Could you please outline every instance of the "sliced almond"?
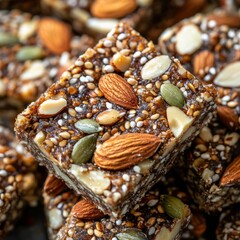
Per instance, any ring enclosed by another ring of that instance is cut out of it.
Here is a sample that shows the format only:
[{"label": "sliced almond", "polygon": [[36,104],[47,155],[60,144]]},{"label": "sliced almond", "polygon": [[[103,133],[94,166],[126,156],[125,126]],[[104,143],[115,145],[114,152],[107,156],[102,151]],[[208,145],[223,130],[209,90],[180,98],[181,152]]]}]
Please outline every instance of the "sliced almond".
[{"label": "sliced almond", "polygon": [[125,134],[115,137],[113,137],[107,140],[95,151],[94,160],[97,165],[102,168],[112,170],[116,170],[125,169],[134,165],[152,156],[157,150],[161,142],[161,139],[152,134],[134,133]]},{"label": "sliced almond", "polygon": [[87,21],[87,27],[92,31],[97,32],[102,34],[106,34],[114,28],[118,24],[118,20],[116,19],[103,19],[93,18],[89,18]]},{"label": "sliced almond", "polygon": [[240,155],[233,160],[233,161],[226,169],[221,179],[220,180],[220,186],[224,186],[232,184],[239,184],[240,182]]},{"label": "sliced almond", "polygon": [[38,29],[38,34],[40,37],[44,45],[52,52],[56,54],[60,54],[70,49],[70,44],[72,36],[72,34],[71,30],[69,26],[63,22],[52,18],[44,18],[40,21]]},{"label": "sliced almond", "polygon": [[99,219],[104,217],[103,211],[102,213],[93,203],[88,200],[84,199],[83,199],[76,203],[72,209],[71,214],[75,217],[80,219],[89,220]]},{"label": "sliced almond", "polygon": [[104,75],[100,78],[99,83],[99,87],[102,92],[107,99],[111,102],[120,106],[124,107],[128,109],[136,109],[138,105],[138,102],[137,97],[134,92],[132,86],[128,84],[126,80],[119,75],[114,73],[110,73],[105,75]]},{"label": "sliced almond", "polygon": [[33,20],[32,21],[28,21],[21,24],[18,31],[18,36],[20,40],[24,42],[25,41],[30,37],[34,35],[37,30],[38,22],[39,21]]},{"label": "sliced almond", "polygon": [[207,70],[208,71],[212,66],[213,68],[214,62],[214,54],[211,52],[207,50],[205,50],[200,52],[194,57],[193,62],[194,73],[196,74],[200,74],[201,72],[205,72],[206,68]]},{"label": "sliced almond", "polygon": [[167,118],[169,126],[172,131],[174,136],[178,138],[179,137],[190,127],[193,122],[193,118],[188,117],[183,111],[178,108],[174,106],[172,106],[167,108]]},{"label": "sliced almond", "polygon": [[49,99],[45,101],[42,103],[41,104],[38,109],[38,115],[43,118],[46,118],[54,116],[59,113],[64,109],[66,108],[67,104],[67,103],[66,99],[62,98],[60,98],[56,100],[54,99]]},{"label": "sliced almond", "polygon": [[125,56],[122,54],[118,52],[117,53],[113,55],[113,57],[111,61],[112,65],[119,71],[124,72],[130,67],[131,59],[131,57],[127,56]]},{"label": "sliced almond", "polygon": [[52,196],[56,196],[65,191],[68,189],[64,182],[61,180],[57,178],[53,175],[49,175],[46,180],[44,187],[44,192],[45,192],[50,195]]},{"label": "sliced almond", "polygon": [[102,194],[104,190],[108,189],[111,183],[109,178],[105,176],[105,174],[104,172],[99,170],[89,171],[83,171],[82,167],[75,164],[72,164],[72,165],[69,171],[71,173],[80,181],[84,184],[95,193],[98,194]]},{"label": "sliced almond", "polygon": [[214,84],[224,87],[240,87],[240,61],[236,61],[238,62],[231,63],[221,70],[215,78],[214,80]]},{"label": "sliced almond", "polygon": [[150,80],[157,77],[161,75],[165,72],[167,71],[171,64],[171,59],[166,55],[162,55],[154,58],[147,62],[143,67],[141,71],[141,75],[144,80]]},{"label": "sliced almond", "polygon": [[90,10],[93,16],[100,18],[120,18],[125,16],[133,12],[137,7],[137,5],[136,0],[123,0],[119,1],[113,0],[97,0],[93,2],[93,3]]},{"label": "sliced almond", "polygon": [[42,61],[33,61],[24,72],[20,75],[20,79],[23,81],[34,80],[43,76],[46,72],[45,66],[44,65]]},{"label": "sliced almond", "polygon": [[34,139],[34,141],[37,145],[41,145],[45,139],[46,138],[45,134],[41,131],[37,133]]},{"label": "sliced almond", "polygon": [[108,125],[110,126],[114,124],[121,119],[122,116],[119,111],[118,111],[114,109],[108,109],[110,110],[106,110],[102,112],[96,117],[96,121],[101,125]]},{"label": "sliced almond", "polygon": [[178,53],[183,55],[186,54],[191,54],[193,53],[201,47],[202,43],[202,38],[201,33],[199,29],[196,25],[192,24],[188,24],[188,25],[183,26],[177,34],[176,37],[176,49]]}]

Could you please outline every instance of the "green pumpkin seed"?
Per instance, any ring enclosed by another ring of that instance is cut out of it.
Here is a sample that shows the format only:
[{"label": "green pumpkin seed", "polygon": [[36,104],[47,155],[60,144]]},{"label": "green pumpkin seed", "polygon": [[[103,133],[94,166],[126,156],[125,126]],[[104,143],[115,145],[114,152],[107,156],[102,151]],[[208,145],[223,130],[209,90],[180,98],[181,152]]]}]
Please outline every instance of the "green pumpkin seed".
[{"label": "green pumpkin seed", "polygon": [[163,85],[162,83],[160,90],[161,94],[164,99],[169,105],[174,106],[181,108],[184,106],[185,100],[185,99],[181,90],[176,86],[170,83],[164,83]]},{"label": "green pumpkin seed", "polygon": [[118,240],[148,240],[147,236],[140,230],[136,228],[127,228],[129,229],[125,229],[122,233],[118,233],[116,236]]},{"label": "green pumpkin seed", "polygon": [[22,48],[17,52],[16,57],[19,61],[32,60],[37,59],[41,59],[45,54],[43,49],[39,47],[35,46],[27,46]]},{"label": "green pumpkin seed", "polygon": [[82,119],[75,123],[75,127],[85,133],[89,134],[98,132],[102,131],[102,128],[100,126],[95,120],[91,119]]},{"label": "green pumpkin seed", "polygon": [[177,218],[181,219],[185,217],[185,206],[183,202],[179,199],[175,197],[167,195],[163,195],[160,197],[162,206],[164,210],[169,216],[173,218]]},{"label": "green pumpkin seed", "polygon": [[2,32],[0,32],[0,46],[9,46],[19,43],[19,41],[18,37],[12,35],[8,33]]},{"label": "green pumpkin seed", "polygon": [[91,158],[94,152],[96,147],[97,135],[98,134],[91,134],[93,135],[89,135],[82,138],[74,145],[71,157],[73,161],[73,163],[78,164],[84,163],[88,162]]}]

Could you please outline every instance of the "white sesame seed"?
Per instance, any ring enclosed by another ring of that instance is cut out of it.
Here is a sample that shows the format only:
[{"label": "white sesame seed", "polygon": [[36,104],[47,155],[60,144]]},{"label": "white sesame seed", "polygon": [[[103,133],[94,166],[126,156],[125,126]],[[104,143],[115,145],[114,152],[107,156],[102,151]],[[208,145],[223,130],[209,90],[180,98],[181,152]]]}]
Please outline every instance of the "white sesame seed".
[{"label": "white sesame seed", "polygon": [[122,184],[122,189],[124,193],[126,193],[128,189],[127,187],[128,186],[124,184],[123,186]]},{"label": "white sesame seed", "polygon": [[88,81],[89,82],[93,82],[94,81],[93,77],[89,76],[86,76],[86,78]]},{"label": "white sesame seed", "polygon": [[122,179],[126,181],[129,181],[130,180],[130,176],[127,174],[123,174]]},{"label": "white sesame seed", "polygon": [[81,66],[85,63],[82,62],[84,61],[79,60],[75,61],[75,65],[80,66]]},{"label": "white sesame seed", "polygon": [[126,38],[128,36],[124,33],[120,33],[122,34],[119,34],[118,38],[116,39],[121,40],[122,40]]},{"label": "white sesame seed", "polygon": [[136,51],[133,55],[134,58],[137,58],[141,56],[141,52],[140,51]]},{"label": "white sesame seed", "polygon": [[145,57],[141,57],[140,62],[140,64],[145,64],[146,63],[148,59]]},{"label": "white sesame seed", "polygon": [[122,223],[123,222],[119,219],[120,220],[116,220],[116,225],[121,225]]},{"label": "white sesame seed", "polygon": [[134,171],[138,173],[142,172],[141,171],[141,168],[138,166],[134,166],[133,168],[133,172]]},{"label": "white sesame seed", "polygon": [[203,41],[208,41],[209,37],[208,35],[204,33],[204,35],[203,33],[201,37]]},{"label": "white sesame seed", "polygon": [[68,119],[68,117],[67,113],[63,113],[63,117],[64,119]]},{"label": "white sesame seed", "polygon": [[230,100],[230,96],[227,95],[223,97],[222,100],[222,101],[226,101],[226,102]]},{"label": "white sesame seed", "polygon": [[209,74],[210,73],[213,75],[217,74],[216,73],[216,69],[213,67],[212,66],[209,70]]},{"label": "white sesame seed", "polygon": [[78,90],[79,90],[79,93],[81,93],[85,87],[84,85],[81,85]]},{"label": "white sesame seed", "polygon": [[80,107],[75,107],[75,111],[78,112],[82,112],[84,110]]},{"label": "white sesame seed", "polygon": [[0,170],[0,176],[7,176],[7,171],[5,170]]},{"label": "white sesame seed", "polygon": [[155,232],[155,227],[151,227],[148,232],[149,235],[153,235]]},{"label": "white sesame seed", "polygon": [[70,84],[75,84],[76,83],[78,79],[77,78],[73,78],[71,79],[70,80]]},{"label": "white sesame seed", "polygon": [[107,66],[104,66],[104,71],[109,72],[114,72],[114,70],[113,66],[109,65],[105,65]]},{"label": "white sesame seed", "polygon": [[108,63],[109,65],[109,60],[106,58],[104,58],[103,61],[103,63],[107,65]]},{"label": "white sesame seed", "polygon": [[130,127],[133,128],[136,126],[136,122],[135,121],[131,121],[130,123]]},{"label": "white sesame seed", "polygon": [[108,102],[106,102],[106,106],[108,109],[112,109],[113,106],[112,103]]},{"label": "white sesame seed", "polygon": [[139,121],[138,123],[137,121],[137,127],[141,128],[143,125],[143,121]]},{"label": "white sesame seed", "polygon": [[110,39],[105,39],[107,40],[104,40],[103,45],[106,47],[111,47],[112,45],[112,41],[108,40]]},{"label": "white sesame seed", "polygon": [[210,154],[208,153],[203,153],[202,155],[201,153],[201,157],[204,159],[210,159]]},{"label": "white sesame seed", "polygon": [[216,22],[214,20],[210,20],[208,23],[208,25],[211,29],[212,28],[216,26]]},{"label": "white sesame seed", "polygon": [[225,150],[225,146],[221,144],[222,145],[219,145],[215,148],[220,151],[224,151]]}]

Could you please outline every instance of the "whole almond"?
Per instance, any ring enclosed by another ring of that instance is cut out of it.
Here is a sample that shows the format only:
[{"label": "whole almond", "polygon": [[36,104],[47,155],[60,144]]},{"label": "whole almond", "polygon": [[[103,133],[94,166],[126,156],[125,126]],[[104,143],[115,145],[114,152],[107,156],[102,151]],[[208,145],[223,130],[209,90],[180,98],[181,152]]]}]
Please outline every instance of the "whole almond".
[{"label": "whole almond", "polygon": [[49,175],[46,180],[44,187],[44,192],[45,192],[50,195],[52,196],[56,196],[68,189],[64,182],[61,180],[57,178],[53,175]]},{"label": "whole almond", "polygon": [[134,165],[152,156],[157,150],[162,140],[156,136],[151,134],[137,133],[130,133],[126,134],[111,138],[107,140],[95,151],[94,160],[97,165],[102,168],[112,170],[116,170],[125,169]]},{"label": "whole almond", "polygon": [[100,78],[99,83],[99,87],[102,92],[103,93],[105,98],[106,98],[111,102],[120,106],[124,107],[128,109],[136,109],[138,105],[138,101],[136,96],[131,85],[127,83],[127,81],[119,75],[114,73],[111,73],[104,75]]},{"label": "whole almond", "polygon": [[66,24],[62,22],[55,19],[49,18],[44,18],[40,21],[38,29],[38,34],[44,45],[52,52],[56,54],[60,54],[70,49],[70,45],[72,34],[70,27]]},{"label": "whole almond", "polygon": [[208,20],[212,20],[216,22],[219,25],[227,25],[227,26],[236,28],[240,27],[240,16],[237,14],[234,15],[234,14],[229,15],[225,14],[212,14],[208,16]]},{"label": "whole almond", "polygon": [[214,63],[214,54],[211,52],[207,50],[205,50],[200,52],[194,57],[193,62],[194,73],[199,75],[202,69],[203,73],[205,72],[205,69],[209,69],[208,70],[212,67],[213,67]]},{"label": "whole almond", "polygon": [[113,0],[96,0],[92,5],[90,10],[91,10],[92,15],[98,18],[120,18],[125,16],[131,13],[136,9],[137,5],[136,0],[123,0],[119,1]]},{"label": "whole almond", "polygon": [[76,203],[73,208],[71,212],[73,216],[80,219],[89,220],[99,219],[105,216],[104,215],[93,203],[92,204],[89,200],[83,199]]},{"label": "whole almond", "polygon": [[233,112],[235,111],[225,106],[218,106],[217,108],[217,112],[219,120],[223,123],[221,124],[223,124],[230,129],[235,129],[239,127],[238,119],[238,115]]},{"label": "whole almond", "polygon": [[220,186],[225,186],[231,184],[235,184],[240,183],[240,155],[233,160],[233,161],[226,169],[221,179],[220,180]]}]

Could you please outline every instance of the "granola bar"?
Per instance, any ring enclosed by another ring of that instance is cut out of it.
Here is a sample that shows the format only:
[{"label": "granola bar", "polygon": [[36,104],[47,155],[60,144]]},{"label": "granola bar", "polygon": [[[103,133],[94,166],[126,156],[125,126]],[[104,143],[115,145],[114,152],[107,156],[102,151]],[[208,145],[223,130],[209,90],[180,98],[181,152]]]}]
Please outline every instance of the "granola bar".
[{"label": "granola bar", "polygon": [[25,205],[28,204],[35,206],[39,197],[37,193],[38,189],[37,178],[37,165],[33,157],[28,153],[25,150],[21,145],[17,144],[15,139],[12,133],[4,127],[0,126],[0,239],[2,239],[8,232],[12,230],[16,221],[20,215]]},{"label": "granola bar", "polygon": [[63,179],[76,193],[92,200],[103,212],[114,216],[123,215],[155,184],[159,177],[165,174],[174,163],[176,157],[197,134],[198,130],[204,126],[212,116],[216,91],[211,85],[205,86],[182,67],[177,59],[162,55],[156,51],[152,42],[148,42],[125,23],[121,23],[116,27],[92,49],[88,49],[62,76],[59,81],[51,86],[41,97],[18,116],[15,128],[18,138],[22,140],[39,161],[58,177]]},{"label": "granola bar", "polygon": [[41,0],[42,6],[45,13],[54,14],[62,18],[69,20],[73,26],[76,31],[90,34],[97,38],[104,37],[112,28],[116,26],[118,22],[125,21],[129,24],[134,28],[141,32],[145,31],[149,27],[152,17],[154,9],[157,11],[160,11],[161,1],[145,0],[144,1],[126,0],[117,1],[113,0],[95,0],[97,1],[89,0],[80,0],[76,1],[66,0]]},{"label": "granola bar", "polygon": [[[59,77],[61,68],[74,62],[76,58],[92,44],[93,40],[89,37],[83,37],[73,36],[71,30],[70,26],[58,20],[51,18],[41,18],[38,16],[33,16],[28,13],[24,13],[18,10],[11,11],[0,11],[0,50],[0,108],[7,108],[11,107],[23,109],[24,106],[34,100],[52,84],[55,79]],[[60,35],[60,38],[52,37],[54,35]]]},{"label": "granola bar", "polygon": [[163,52],[166,54],[172,55],[178,58],[186,69],[193,73],[203,81],[206,83],[212,83],[216,86],[219,95],[216,101],[218,108],[218,116],[220,121],[227,127],[234,130],[240,130],[240,83],[239,79],[240,73],[240,42],[239,38],[240,34],[240,14],[236,13],[227,13],[222,11],[218,11],[207,15],[203,15],[199,14],[189,19],[186,19],[165,31],[159,38],[159,44]]},{"label": "granola bar", "polygon": [[190,217],[190,212],[189,208],[173,195],[162,195],[168,193],[164,190],[157,186],[146,194],[140,203],[136,204],[128,214],[121,219],[115,219],[106,216],[89,201],[75,195],[74,192],[67,188],[62,181],[50,175],[45,184],[44,197],[45,207],[48,224],[48,231],[50,240],[57,239],[94,239],[98,240],[103,239],[137,239],[145,240],[158,239],[171,240],[180,239],[181,233],[189,221]]},{"label": "granola bar", "polygon": [[240,239],[240,214],[239,205],[235,205],[237,206],[228,209],[223,212],[220,217],[218,226],[216,232],[216,234],[217,240],[236,240]]},{"label": "granola bar", "polygon": [[199,205],[199,207],[207,212],[217,211],[221,211],[223,207],[229,206],[229,205],[240,202],[240,180],[239,175],[240,167],[240,136],[238,132],[228,130],[223,126],[217,122],[213,122],[208,127],[204,127],[197,138],[194,141],[190,149],[189,149],[184,153],[180,162],[181,169],[180,173],[185,181],[190,193],[191,193],[192,197]]}]

